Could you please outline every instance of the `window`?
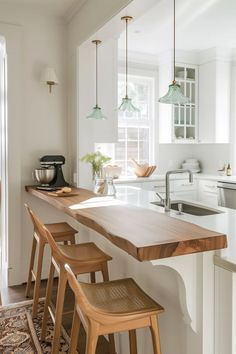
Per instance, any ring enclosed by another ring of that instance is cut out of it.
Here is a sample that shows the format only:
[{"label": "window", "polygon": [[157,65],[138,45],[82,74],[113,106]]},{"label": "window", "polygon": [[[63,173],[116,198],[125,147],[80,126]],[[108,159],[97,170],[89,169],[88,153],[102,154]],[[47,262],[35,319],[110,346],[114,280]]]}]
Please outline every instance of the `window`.
[{"label": "window", "polygon": [[[154,77],[150,77],[134,75],[129,75],[129,94],[132,99],[134,105],[140,109],[141,113],[131,113],[119,112],[118,121],[118,143],[114,144],[114,163],[122,167],[122,175],[129,175],[133,174],[133,166],[130,159],[133,158],[142,164],[146,162],[151,163],[153,160],[153,133],[154,99]],[[120,73],[118,84],[118,102],[120,103],[125,94],[125,76]]]},{"label": "window", "polygon": [[[155,79],[154,75],[147,76],[141,75],[129,75],[129,96],[132,97],[132,103],[140,109],[140,113],[131,113],[119,112],[118,121],[118,142],[114,144],[99,144],[95,147],[98,148],[104,153],[112,157],[112,163],[122,167],[122,175],[133,175],[133,165],[130,158],[133,158],[141,164],[147,162],[151,164],[154,162],[154,139],[153,135],[154,131],[154,108],[155,98],[154,93]],[[125,74],[119,74],[118,79],[118,104],[120,104],[123,97],[125,97]]]}]

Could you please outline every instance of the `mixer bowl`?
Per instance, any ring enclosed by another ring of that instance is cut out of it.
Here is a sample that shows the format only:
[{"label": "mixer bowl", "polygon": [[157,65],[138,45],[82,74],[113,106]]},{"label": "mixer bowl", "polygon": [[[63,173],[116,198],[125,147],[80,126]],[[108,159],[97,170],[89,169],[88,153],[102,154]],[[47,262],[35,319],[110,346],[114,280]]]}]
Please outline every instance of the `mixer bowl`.
[{"label": "mixer bowl", "polygon": [[34,170],[34,177],[37,182],[41,184],[48,184],[54,179],[56,172],[55,168],[53,167],[49,167],[51,168],[39,168]]}]

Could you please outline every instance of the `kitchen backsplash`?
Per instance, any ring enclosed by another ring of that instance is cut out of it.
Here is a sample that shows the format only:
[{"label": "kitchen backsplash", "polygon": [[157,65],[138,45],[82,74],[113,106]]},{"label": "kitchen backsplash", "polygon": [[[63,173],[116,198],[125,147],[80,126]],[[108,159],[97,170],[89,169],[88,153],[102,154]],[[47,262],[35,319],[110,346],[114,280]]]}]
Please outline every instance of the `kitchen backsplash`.
[{"label": "kitchen backsplash", "polygon": [[164,173],[168,170],[173,169],[180,168],[182,163],[184,159],[191,158],[195,158],[200,161],[201,165],[202,172],[207,173],[216,173],[218,169],[222,168],[225,163],[231,162],[230,159],[230,144],[178,144],[159,144],[158,162],[158,166],[157,170],[158,174]]}]

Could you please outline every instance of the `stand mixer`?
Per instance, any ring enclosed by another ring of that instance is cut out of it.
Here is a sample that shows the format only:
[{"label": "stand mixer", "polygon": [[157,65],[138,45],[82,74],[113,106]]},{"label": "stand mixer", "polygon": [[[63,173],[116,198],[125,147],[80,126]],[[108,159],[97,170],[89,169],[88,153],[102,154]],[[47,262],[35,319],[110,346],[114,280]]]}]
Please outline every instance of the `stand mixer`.
[{"label": "stand mixer", "polygon": [[[60,187],[64,187],[69,185],[70,184],[65,181],[63,174],[62,167],[65,163],[65,157],[61,155],[46,155],[40,158],[41,169],[35,170],[35,176],[37,180],[37,181],[42,184],[36,187],[37,189],[46,190],[54,190]],[[45,184],[38,178],[36,172],[42,171],[45,170],[45,172],[52,169],[54,169],[55,173],[53,174],[54,176],[51,181]]]}]

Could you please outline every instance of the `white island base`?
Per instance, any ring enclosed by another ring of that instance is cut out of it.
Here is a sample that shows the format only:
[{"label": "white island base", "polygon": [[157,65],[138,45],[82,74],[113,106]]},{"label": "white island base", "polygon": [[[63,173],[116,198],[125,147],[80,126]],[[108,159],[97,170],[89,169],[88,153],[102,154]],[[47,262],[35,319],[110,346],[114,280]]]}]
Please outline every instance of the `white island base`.
[{"label": "white island base", "polygon": [[[214,252],[213,251],[145,262],[139,262],[129,255],[113,245],[94,231],[89,230],[90,236],[90,240],[96,242],[95,243],[114,258],[109,265],[110,279],[115,279],[125,277],[133,277],[142,288],[165,308],[165,312],[159,316],[162,354],[216,354],[214,334],[215,328],[215,300]],[[139,354],[153,354],[151,336],[148,330],[137,330]],[[125,354],[129,353],[128,338],[128,333],[122,333],[116,335],[118,354]],[[224,351],[220,354],[228,354],[233,353]]]}]

